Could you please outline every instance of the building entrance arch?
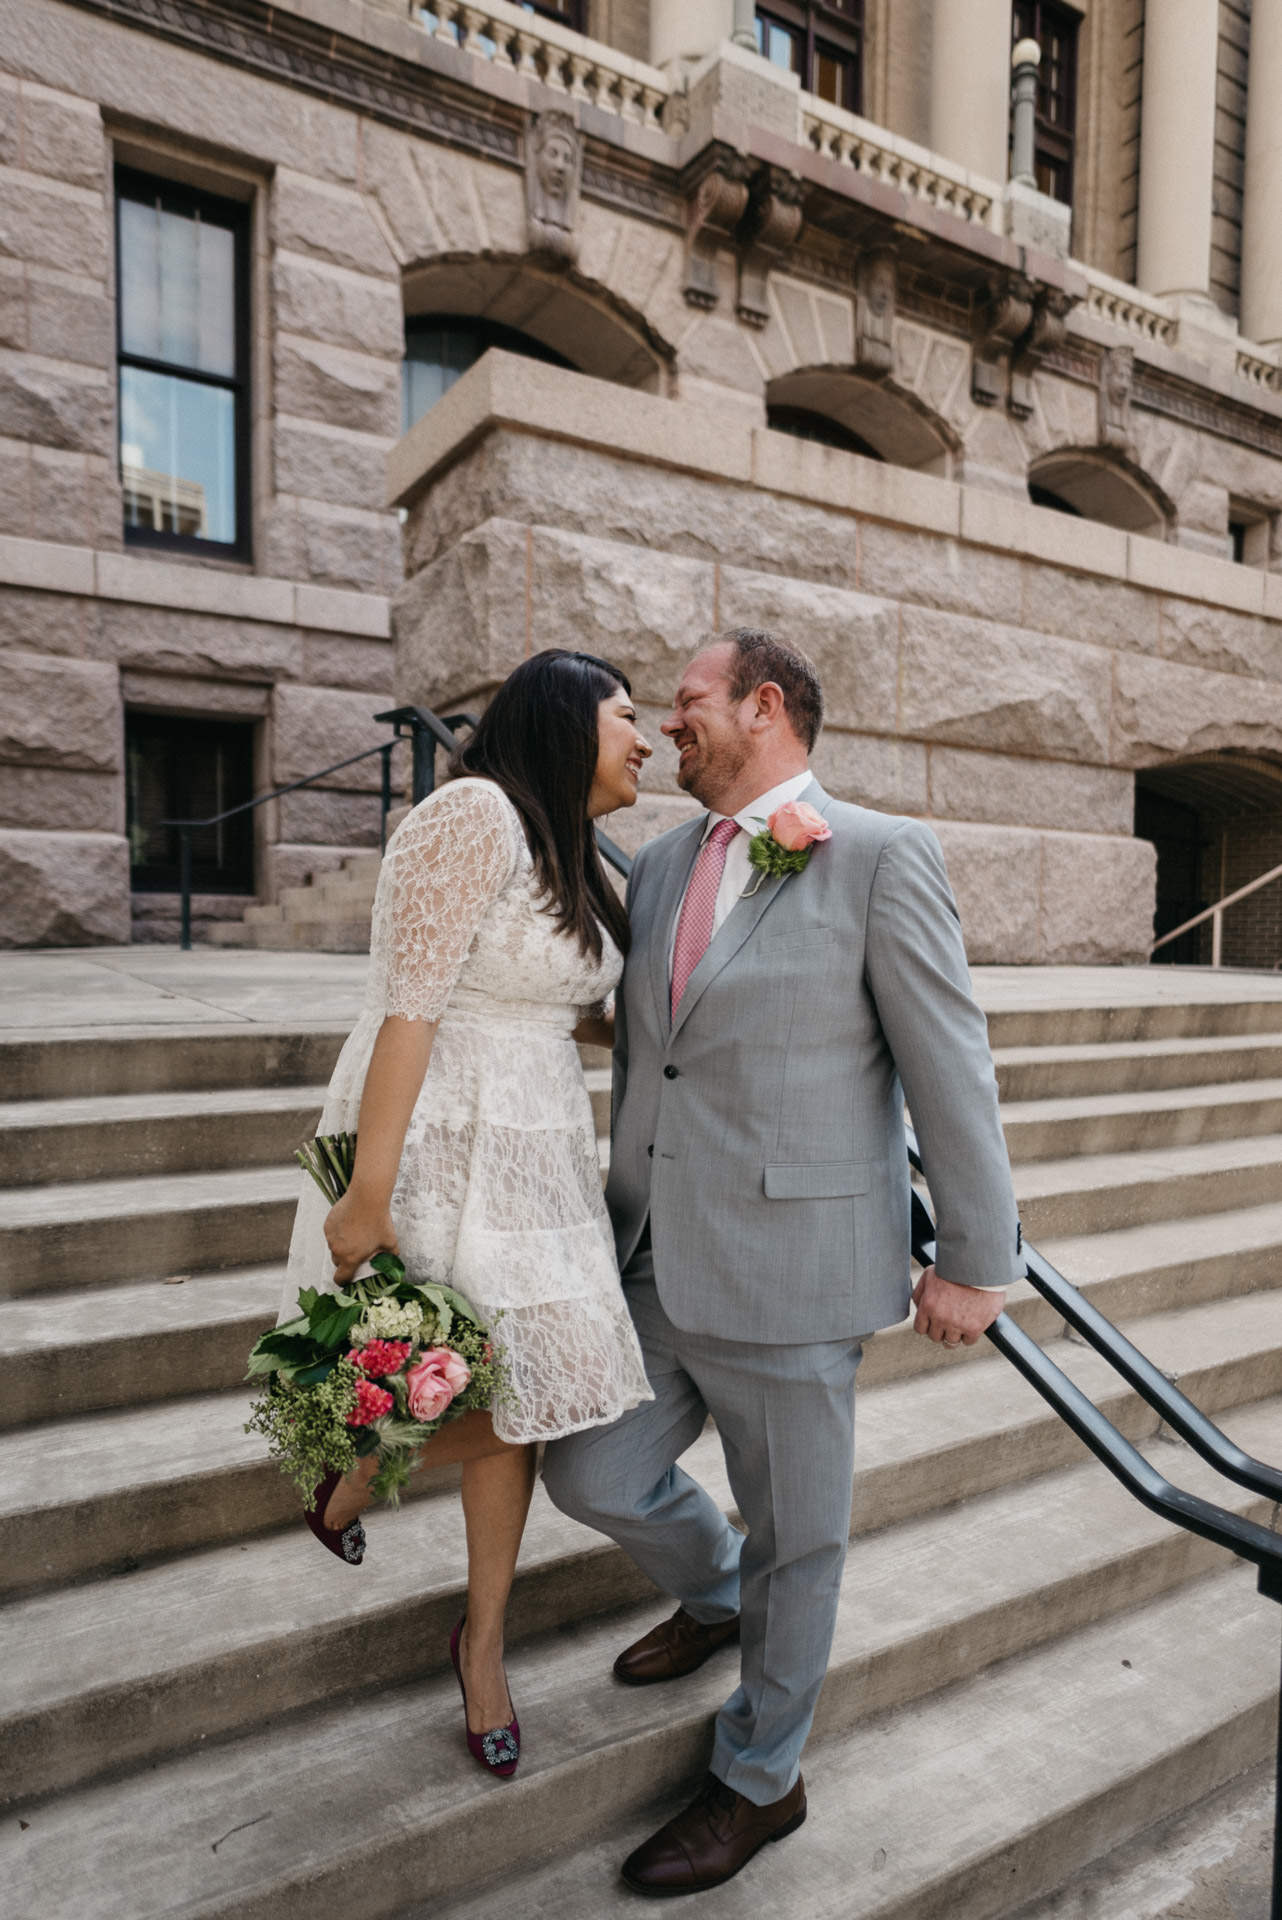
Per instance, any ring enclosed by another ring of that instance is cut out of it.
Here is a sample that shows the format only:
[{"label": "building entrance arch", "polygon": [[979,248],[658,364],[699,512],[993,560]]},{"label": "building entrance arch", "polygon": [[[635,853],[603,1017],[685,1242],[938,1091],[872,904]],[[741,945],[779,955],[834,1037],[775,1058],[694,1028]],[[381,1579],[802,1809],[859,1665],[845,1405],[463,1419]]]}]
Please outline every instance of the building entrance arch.
[{"label": "building entrance arch", "polygon": [[[1153,843],[1157,853],[1157,897],[1154,938],[1158,938],[1282,862],[1282,758],[1223,753],[1196,756],[1136,773],[1135,834]],[[1230,966],[1273,969],[1282,963],[1282,882],[1281,878],[1227,911],[1223,926],[1223,963]],[[1211,926],[1209,921],[1154,954],[1155,961],[1176,964],[1210,964]]]}]

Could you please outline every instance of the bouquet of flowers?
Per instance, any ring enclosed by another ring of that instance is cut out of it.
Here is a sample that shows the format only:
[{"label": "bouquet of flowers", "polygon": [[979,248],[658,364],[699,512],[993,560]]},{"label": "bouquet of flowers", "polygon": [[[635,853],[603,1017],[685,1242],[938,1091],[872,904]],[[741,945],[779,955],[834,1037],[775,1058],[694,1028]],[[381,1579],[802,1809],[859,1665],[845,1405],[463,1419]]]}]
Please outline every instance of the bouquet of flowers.
[{"label": "bouquet of flowers", "polygon": [[[248,1378],[265,1382],[244,1429],[264,1434],[271,1452],[312,1508],[316,1486],[332,1471],[349,1472],[358,1458],[377,1452],[380,1464],[370,1491],[395,1506],[424,1446],[445,1422],[468,1410],[489,1409],[507,1384],[486,1329],[464,1297],[447,1286],[413,1284],[396,1254],[379,1253],[368,1263],[374,1272],[333,1293],[306,1288],[298,1295],[299,1317],[264,1333],[251,1351]],[[295,1156],[333,1205],[350,1185],[355,1155],[355,1134],[319,1136]]]}]

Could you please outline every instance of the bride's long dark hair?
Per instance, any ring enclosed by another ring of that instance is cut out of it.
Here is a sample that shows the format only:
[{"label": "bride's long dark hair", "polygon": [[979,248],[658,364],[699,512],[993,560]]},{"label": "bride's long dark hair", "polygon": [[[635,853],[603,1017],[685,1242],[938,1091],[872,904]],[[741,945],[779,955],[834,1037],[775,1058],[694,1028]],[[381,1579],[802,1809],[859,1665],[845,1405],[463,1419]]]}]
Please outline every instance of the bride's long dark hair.
[{"label": "bride's long dark hair", "polygon": [[549,648],[526,660],[499,686],[469,742],[453,757],[453,772],[489,777],[507,794],[521,815],[538,876],[548,894],[558,930],[575,935],[583,953],[599,960],[602,952],[601,923],[623,953],[629,948],[628,916],[605,874],[587,807],[599,751],[598,707],[620,689],[631,695],[630,682],[618,668],[591,654]]}]

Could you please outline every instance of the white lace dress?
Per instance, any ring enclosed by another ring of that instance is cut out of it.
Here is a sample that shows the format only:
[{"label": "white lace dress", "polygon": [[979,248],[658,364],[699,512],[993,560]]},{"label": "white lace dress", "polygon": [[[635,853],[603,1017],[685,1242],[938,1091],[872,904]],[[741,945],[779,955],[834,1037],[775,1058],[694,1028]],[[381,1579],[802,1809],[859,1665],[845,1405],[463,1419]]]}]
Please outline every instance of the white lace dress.
[{"label": "white lace dress", "polygon": [[[453,1284],[491,1325],[509,1371],[514,1400],[495,1410],[495,1431],[510,1442],[541,1441],[606,1422],[652,1395],[620,1283],[601,1185],[591,1108],[572,1032],[584,1012],[600,1004],[618,982],[622,958],[608,936],[599,963],[584,955],[547,912],[517,811],[497,785],[470,777],[439,788],[408,815],[388,842],[374,902],[366,1007],[342,1050],[329,1087],[320,1132],[354,1130],[373,1041],[386,1014],[439,1023],[428,1068],[406,1135],[390,1209],[410,1278]],[[332,1265],[322,1229],[328,1203],[306,1178],[291,1243],[283,1316],[294,1314],[300,1287],[333,1288]]]}]

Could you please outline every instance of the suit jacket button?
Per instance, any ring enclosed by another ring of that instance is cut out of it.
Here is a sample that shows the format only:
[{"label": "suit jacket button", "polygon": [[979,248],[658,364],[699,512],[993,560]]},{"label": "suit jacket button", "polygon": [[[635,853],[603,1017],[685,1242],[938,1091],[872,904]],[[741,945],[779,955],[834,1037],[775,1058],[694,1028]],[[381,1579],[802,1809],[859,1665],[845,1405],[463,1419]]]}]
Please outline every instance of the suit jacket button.
[{"label": "suit jacket button", "polygon": [[653,1159],[654,1150],[653,1143],[647,1147],[647,1156]]},{"label": "suit jacket button", "polygon": [[666,1079],[673,1080],[678,1077],[678,1069],[673,1065],[669,1064],[664,1067],[663,1072]]}]

